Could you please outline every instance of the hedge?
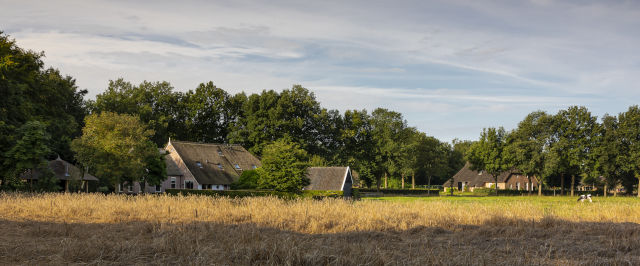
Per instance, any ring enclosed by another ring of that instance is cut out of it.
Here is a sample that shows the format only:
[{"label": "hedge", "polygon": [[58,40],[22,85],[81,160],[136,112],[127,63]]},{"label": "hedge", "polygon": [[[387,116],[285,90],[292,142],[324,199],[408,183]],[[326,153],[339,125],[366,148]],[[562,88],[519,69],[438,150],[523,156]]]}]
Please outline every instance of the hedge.
[{"label": "hedge", "polygon": [[384,194],[390,194],[411,195],[434,195],[434,196],[438,195],[440,190],[438,189],[378,189],[380,190],[373,188],[361,188],[357,189],[353,189],[356,190],[360,193],[376,192],[380,192]]},{"label": "hedge", "polygon": [[301,193],[283,192],[268,190],[205,190],[183,189],[166,189],[165,193],[172,195],[194,195],[217,196],[224,196],[233,198],[252,197],[259,197],[272,196],[285,199],[304,198],[312,198],[316,199],[327,198],[338,198],[343,196],[343,191],[320,191],[312,190],[302,191]]}]

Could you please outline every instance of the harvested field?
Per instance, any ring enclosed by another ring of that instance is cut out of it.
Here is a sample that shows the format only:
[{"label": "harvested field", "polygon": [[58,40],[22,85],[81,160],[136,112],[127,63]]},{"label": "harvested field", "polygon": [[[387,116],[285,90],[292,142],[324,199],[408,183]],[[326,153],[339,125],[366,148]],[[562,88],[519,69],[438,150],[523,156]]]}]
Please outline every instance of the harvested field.
[{"label": "harvested field", "polygon": [[571,265],[640,265],[640,201],[635,198],[596,198],[593,204],[581,204],[568,197],[437,198],[398,198],[391,200],[365,200],[353,203],[340,200],[297,200],[289,201],[272,198],[253,198],[235,199],[192,196],[188,197],[103,195],[97,194],[0,194],[0,261],[9,264],[258,264],[321,265],[445,264],[512,265],[516,264]]}]

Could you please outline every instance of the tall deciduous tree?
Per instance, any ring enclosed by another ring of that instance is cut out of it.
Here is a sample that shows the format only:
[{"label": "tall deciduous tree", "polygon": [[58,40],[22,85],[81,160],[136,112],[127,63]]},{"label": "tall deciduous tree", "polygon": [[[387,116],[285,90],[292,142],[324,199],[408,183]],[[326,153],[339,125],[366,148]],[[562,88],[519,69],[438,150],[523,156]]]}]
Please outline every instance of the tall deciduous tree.
[{"label": "tall deciduous tree", "polygon": [[511,169],[511,167],[505,157],[504,151],[506,144],[507,132],[501,127],[497,129],[493,128],[484,129],[479,140],[470,146],[466,159],[470,162],[472,170],[479,171],[485,171],[493,177],[495,182],[496,196],[498,193],[498,176],[502,173]]},{"label": "tall deciduous tree", "polygon": [[299,147],[299,145],[284,138],[265,146],[262,158],[262,167],[257,169],[259,175],[258,184],[258,188],[269,189],[273,189],[277,191],[298,192],[304,187],[309,184],[309,180],[306,174],[307,169],[309,165],[307,152]]},{"label": "tall deciduous tree", "polygon": [[[86,90],[78,90],[72,77],[61,75],[58,70],[51,68],[45,69],[42,59],[45,53],[38,53],[22,49],[11,39],[0,31],[0,93],[0,154],[0,165],[6,160],[1,156],[14,146],[19,138],[16,130],[29,121],[40,121],[45,125],[46,131],[51,137],[49,145],[53,152],[68,160],[72,157],[69,146],[71,139],[79,135],[83,119],[86,113],[84,97]],[[1,173],[6,169],[0,169],[0,176],[8,173]]]},{"label": "tall deciduous tree", "polygon": [[384,176],[385,188],[389,185],[387,181],[389,175],[399,173],[400,167],[399,161],[402,154],[402,144],[407,138],[409,133],[406,122],[400,113],[381,108],[378,108],[373,111],[371,118],[372,130],[372,135],[375,145],[372,151],[375,155],[374,163],[378,166],[375,170],[377,178],[377,186],[380,187],[381,176]]},{"label": "tall deciduous tree", "polygon": [[593,170],[589,164],[589,153],[593,145],[593,137],[596,130],[597,118],[590,113],[585,107],[572,106],[565,110],[560,110],[556,116],[557,130],[558,138],[557,147],[560,152],[556,153],[560,160],[567,166],[566,171],[571,177],[571,196],[574,196],[575,180],[576,176]]},{"label": "tall deciduous tree", "polygon": [[79,162],[90,169],[102,182],[110,185],[114,188],[120,183],[141,181],[147,174],[147,161],[158,156],[157,146],[150,139],[154,132],[146,128],[138,117],[124,114],[118,114],[110,112],[104,112],[99,114],[92,114],[86,118],[83,135],[72,142],[72,148],[76,153],[76,157]]},{"label": "tall deciduous tree", "polygon": [[619,124],[620,141],[626,154],[620,158],[623,163],[623,167],[628,171],[633,173],[638,179],[638,197],[640,197],[640,108],[636,105],[630,107],[626,112],[620,113],[618,118]]},{"label": "tall deciduous tree", "polygon": [[523,173],[529,180],[529,187],[532,187],[531,177],[535,178],[538,183],[538,195],[542,196],[542,185],[544,182],[544,166],[546,154],[545,146],[548,143],[549,133],[548,129],[552,120],[551,116],[542,111],[531,112],[525,119],[518,124],[518,128],[509,135],[508,144],[505,149],[505,155],[510,164]]}]

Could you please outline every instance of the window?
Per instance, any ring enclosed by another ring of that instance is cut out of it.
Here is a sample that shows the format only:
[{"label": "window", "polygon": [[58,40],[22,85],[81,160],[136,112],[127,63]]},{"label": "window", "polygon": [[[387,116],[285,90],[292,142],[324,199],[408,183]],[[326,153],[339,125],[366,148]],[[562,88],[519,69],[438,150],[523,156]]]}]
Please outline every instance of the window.
[{"label": "window", "polygon": [[219,185],[216,185],[216,190],[220,189],[219,188]]},{"label": "window", "polygon": [[217,165],[220,170],[224,169],[223,168],[222,164],[218,163]]},{"label": "window", "polygon": [[196,161],[196,166],[200,168],[204,168],[203,167],[200,161]]},{"label": "window", "polygon": [[520,182],[517,182],[516,185],[516,189],[519,190],[520,190],[521,186],[520,187]]},{"label": "window", "polygon": [[253,169],[257,169],[257,166],[256,165],[252,165],[251,168]]},{"label": "window", "polygon": [[220,156],[224,156],[223,152],[220,150],[218,150],[219,157]]},{"label": "window", "polygon": [[127,187],[128,192],[131,192],[129,193],[133,192],[133,186],[130,184],[128,184]]},{"label": "window", "polygon": [[240,168],[239,164],[236,164],[234,165],[235,169],[240,170],[242,169]]},{"label": "window", "polygon": [[509,189],[513,189],[513,184],[509,184]]},{"label": "window", "polygon": [[176,179],[175,177],[171,177],[171,183],[170,187],[172,188],[176,188]]},{"label": "window", "polygon": [[161,185],[156,185],[155,188],[155,192],[161,192]]},{"label": "window", "polygon": [[191,181],[185,180],[184,183],[186,189],[192,189],[194,188],[194,184],[193,181]]}]

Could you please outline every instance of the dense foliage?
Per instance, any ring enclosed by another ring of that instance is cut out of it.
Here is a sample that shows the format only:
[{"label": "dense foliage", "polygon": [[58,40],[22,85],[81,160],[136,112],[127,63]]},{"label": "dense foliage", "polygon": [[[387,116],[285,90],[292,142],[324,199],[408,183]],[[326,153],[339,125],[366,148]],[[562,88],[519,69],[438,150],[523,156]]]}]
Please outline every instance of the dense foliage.
[{"label": "dense foliage", "polygon": [[[534,178],[548,188],[560,187],[560,194],[565,194],[565,188],[569,189],[572,196],[577,185],[596,186],[608,191],[612,188],[616,194],[619,187],[624,187],[627,193],[632,193],[637,187],[640,175],[640,110],[639,106],[633,106],[617,116],[603,115],[601,124],[585,107],[572,106],[553,115],[540,111],[532,112],[511,132],[490,128],[483,131],[479,140],[471,146],[467,154],[468,159],[474,169],[486,171],[494,176],[504,171],[515,169],[529,178]],[[542,195],[542,186],[538,186],[538,194]]]},{"label": "dense foliage", "polygon": [[148,138],[153,135],[153,131],[146,128],[140,121],[138,117],[124,114],[119,114],[108,112],[87,116],[83,130],[83,135],[72,142],[72,147],[80,164],[91,169],[93,173],[100,177],[103,184],[113,188],[122,183],[126,182],[130,184],[140,181],[154,181],[150,182],[156,184],[167,178],[163,158],[159,156],[158,148]]},{"label": "dense foliage", "polygon": [[[0,175],[2,179],[13,178],[23,170],[25,165],[11,163],[17,158],[11,158],[17,153],[9,151],[18,149],[23,136],[21,128],[29,123],[39,123],[38,130],[43,129],[48,137],[44,146],[40,145],[33,151],[33,155],[22,155],[40,157],[41,160],[54,158],[58,155],[66,160],[73,161],[73,154],[69,147],[71,140],[80,135],[80,131],[86,112],[84,98],[87,91],[77,89],[74,78],[61,75],[58,70],[51,68],[45,68],[42,60],[43,54],[25,50],[17,46],[15,42],[0,31],[0,166]],[[9,184],[3,182],[3,186]]]}]

